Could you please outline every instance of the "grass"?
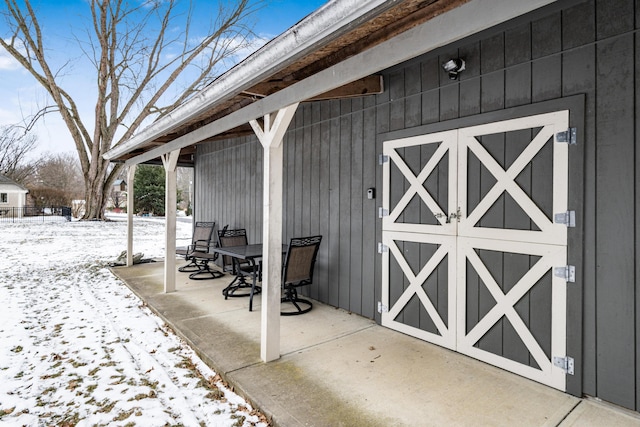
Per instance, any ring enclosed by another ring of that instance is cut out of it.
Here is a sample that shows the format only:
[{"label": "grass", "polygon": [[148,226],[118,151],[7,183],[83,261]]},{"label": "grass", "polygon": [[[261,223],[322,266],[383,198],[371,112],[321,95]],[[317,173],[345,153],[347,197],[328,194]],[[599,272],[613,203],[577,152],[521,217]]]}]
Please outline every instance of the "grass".
[{"label": "grass", "polygon": [[[12,283],[29,282],[12,293],[21,292],[26,295],[35,292],[42,297],[39,304],[29,304],[30,309],[20,326],[31,341],[10,347],[13,359],[22,361],[23,365],[11,376],[20,382],[36,380],[39,388],[29,409],[20,406],[6,407],[0,406],[0,425],[26,415],[36,418],[41,425],[74,426],[79,424],[96,425],[139,425],[144,420],[148,406],[158,406],[156,398],[166,404],[165,412],[171,416],[167,425],[180,422],[181,414],[172,407],[174,398],[181,406],[179,395],[165,392],[175,386],[196,389],[197,403],[192,405],[210,416],[214,413],[227,418],[225,425],[243,426],[255,415],[242,406],[230,405],[227,409],[213,402],[224,403],[226,399],[220,377],[208,377],[199,370],[197,361],[181,354],[187,349],[182,342],[176,341],[153,345],[151,350],[145,350],[158,362],[150,364],[157,370],[165,370],[173,385],[155,380],[164,377],[146,366],[123,370],[122,352],[132,348],[131,343],[138,346],[137,325],[123,324],[112,333],[107,327],[93,328],[93,317],[80,310],[72,315],[60,308],[76,284],[87,284],[88,288],[77,288],[80,295],[109,282],[112,276],[103,269],[107,262],[71,262],[63,266],[59,264],[42,268],[42,277],[27,281],[19,272],[12,276]],[[147,305],[132,294],[117,290],[107,296],[128,300],[122,304],[113,306],[123,311],[136,308],[147,310]],[[144,333],[174,337],[173,331],[165,324],[159,323]],[[104,295],[97,293],[84,300],[88,309],[93,307],[93,296],[104,305]],[[109,322],[118,323],[117,315],[104,311],[113,317]],[[202,418],[196,425],[206,425]]]}]

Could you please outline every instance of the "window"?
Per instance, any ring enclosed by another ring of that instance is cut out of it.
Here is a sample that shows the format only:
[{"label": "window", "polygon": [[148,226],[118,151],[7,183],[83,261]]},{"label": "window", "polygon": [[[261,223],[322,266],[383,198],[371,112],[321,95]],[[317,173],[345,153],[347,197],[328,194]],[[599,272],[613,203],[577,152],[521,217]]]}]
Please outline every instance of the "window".
[{"label": "window", "polygon": [[7,204],[8,202],[8,194],[6,193],[0,193],[0,203]]}]

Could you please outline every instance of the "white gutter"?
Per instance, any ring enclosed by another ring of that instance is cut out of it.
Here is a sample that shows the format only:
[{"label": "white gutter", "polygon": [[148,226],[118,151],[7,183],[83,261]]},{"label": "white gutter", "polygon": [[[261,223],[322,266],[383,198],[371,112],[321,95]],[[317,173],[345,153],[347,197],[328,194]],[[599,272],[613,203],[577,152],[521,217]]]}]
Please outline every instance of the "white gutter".
[{"label": "white gutter", "polygon": [[312,51],[319,45],[323,45],[345,33],[360,22],[365,21],[387,9],[396,5],[400,0],[333,0],[323,6],[279,36],[274,39],[214,81],[211,85],[201,91],[184,104],[141,131],[123,143],[105,153],[103,157],[108,161],[131,151],[172,131],[210,108],[214,105],[230,98],[260,82]]}]

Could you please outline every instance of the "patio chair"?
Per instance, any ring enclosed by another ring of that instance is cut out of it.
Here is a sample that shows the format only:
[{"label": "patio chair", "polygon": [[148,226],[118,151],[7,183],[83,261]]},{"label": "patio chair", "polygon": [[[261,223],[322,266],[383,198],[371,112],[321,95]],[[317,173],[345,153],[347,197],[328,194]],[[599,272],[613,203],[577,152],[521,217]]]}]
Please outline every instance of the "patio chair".
[{"label": "patio chair", "polygon": [[215,222],[196,222],[193,232],[191,244],[190,245],[176,248],[176,254],[184,257],[190,263],[178,268],[178,271],[190,273],[200,271],[202,266],[198,259],[192,255],[196,252],[207,252],[212,238],[215,225]]},{"label": "patio chair", "polygon": [[[309,312],[313,306],[311,301],[299,297],[297,291],[298,287],[312,285],[315,264],[319,247],[321,242],[322,236],[310,236],[312,237],[294,238],[291,239],[286,256],[282,276],[284,296],[281,299],[281,315],[286,316],[303,314]],[[288,305],[289,309],[285,309]]]},{"label": "patio chair", "polygon": [[216,260],[220,255],[216,252],[211,252],[211,248],[214,248],[218,246],[218,242],[210,240],[208,246],[198,246],[191,254],[199,269],[189,275],[189,279],[198,280],[215,279],[223,276],[225,274],[219,271],[215,268],[212,268],[211,263]]},{"label": "patio chair", "polygon": [[[237,276],[222,292],[226,299],[229,297],[241,297],[250,296],[250,306],[251,308],[253,295],[261,292],[261,287],[256,286],[257,276],[259,275],[258,266],[251,260],[238,259],[227,255],[222,255],[222,267],[223,271],[230,271]],[[227,229],[218,231],[218,238],[220,247],[247,246],[248,244],[246,229]],[[246,276],[251,277],[251,283],[247,283]],[[244,291],[249,288],[249,291]]]}]

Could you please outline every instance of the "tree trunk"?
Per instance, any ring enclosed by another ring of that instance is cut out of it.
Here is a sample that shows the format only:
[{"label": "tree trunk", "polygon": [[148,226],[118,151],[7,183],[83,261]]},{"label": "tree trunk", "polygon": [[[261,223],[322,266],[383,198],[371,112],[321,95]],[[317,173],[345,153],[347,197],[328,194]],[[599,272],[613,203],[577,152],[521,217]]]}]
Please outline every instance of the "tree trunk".
[{"label": "tree trunk", "polygon": [[95,219],[100,220],[104,219],[104,215],[101,207],[100,206],[100,202],[93,193],[88,195],[85,199],[86,203],[85,204],[85,211],[84,215],[82,219],[84,220]]},{"label": "tree trunk", "polygon": [[105,194],[104,187],[104,179],[100,180],[101,179],[87,179],[85,184],[85,212],[82,218],[84,220],[103,220],[106,201],[104,195]]},{"label": "tree trunk", "polygon": [[109,162],[100,159],[89,169],[89,173],[85,175],[85,211],[82,220],[105,220],[105,209],[110,192],[109,191],[115,178],[122,168],[122,165],[116,165],[107,177],[107,173]]}]

